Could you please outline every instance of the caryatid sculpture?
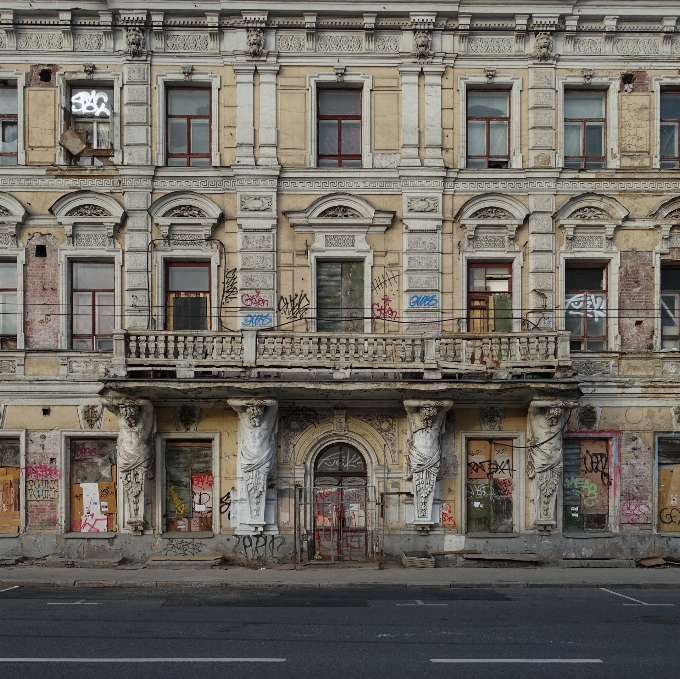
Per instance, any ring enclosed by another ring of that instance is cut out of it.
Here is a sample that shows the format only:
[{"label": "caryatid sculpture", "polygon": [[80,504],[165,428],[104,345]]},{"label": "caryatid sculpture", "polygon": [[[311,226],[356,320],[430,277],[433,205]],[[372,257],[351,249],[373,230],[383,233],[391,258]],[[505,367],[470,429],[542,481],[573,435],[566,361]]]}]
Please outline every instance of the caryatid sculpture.
[{"label": "caryatid sculpture", "polygon": [[407,451],[405,456],[406,478],[413,481],[414,506],[415,510],[415,524],[430,525],[436,522],[432,516],[435,484],[439,474],[441,462],[441,435],[444,430],[445,413],[452,407],[452,400],[430,400],[408,399],[403,402],[407,413],[410,434],[407,443]]},{"label": "caryatid sculpture", "polygon": [[276,529],[276,525],[267,526],[265,515],[267,482],[272,470],[276,468],[276,434],[278,426],[278,410],[277,401],[273,399],[236,398],[228,400],[229,405],[239,414],[237,471],[238,481],[238,527],[236,533],[261,533],[265,528]]},{"label": "caryatid sculpture", "polygon": [[125,525],[132,529],[133,533],[141,534],[146,525],[144,515],[146,480],[152,477],[152,466],[154,454],[155,424],[155,412],[152,403],[146,399],[140,399],[105,393],[101,400],[104,406],[116,415],[119,427],[117,447],[117,458],[118,474],[123,487],[125,502]]},{"label": "caryatid sculpture", "polygon": [[543,533],[549,532],[556,527],[557,519],[556,509],[557,489],[562,476],[563,456],[562,432],[576,403],[564,401],[535,399],[530,403],[528,415],[528,441],[527,472],[530,479],[534,480],[531,496],[534,503],[534,524]]}]

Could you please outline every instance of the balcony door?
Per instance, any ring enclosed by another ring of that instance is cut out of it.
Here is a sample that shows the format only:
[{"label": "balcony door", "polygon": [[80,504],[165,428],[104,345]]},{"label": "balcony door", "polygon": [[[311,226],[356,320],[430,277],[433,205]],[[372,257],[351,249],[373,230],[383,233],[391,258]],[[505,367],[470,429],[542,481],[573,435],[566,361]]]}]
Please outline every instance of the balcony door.
[{"label": "balcony door", "polygon": [[186,330],[210,330],[210,262],[168,262],[166,272],[166,329],[179,331]]},{"label": "balcony door", "polygon": [[316,271],[316,282],[317,332],[362,332],[364,327],[364,261],[323,261],[317,260]]}]

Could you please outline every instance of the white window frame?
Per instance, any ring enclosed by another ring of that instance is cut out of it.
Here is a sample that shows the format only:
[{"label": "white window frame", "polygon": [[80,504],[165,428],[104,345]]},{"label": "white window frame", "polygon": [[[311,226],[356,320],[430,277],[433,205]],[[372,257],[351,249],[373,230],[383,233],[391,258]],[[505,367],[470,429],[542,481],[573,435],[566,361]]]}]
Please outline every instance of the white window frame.
[{"label": "white window frame", "polygon": [[15,538],[26,532],[27,509],[26,498],[26,482],[27,478],[26,467],[26,429],[0,429],[0,440],[5,439],[19,439],[20,453],[19,463],[20,475],[20,479],[19,483],[20,489],[20,524],[18,533],[0,533],[0,539]]},{"label": "white window frame", "polygon": [[652,161],[652,168],[660,169],[660,98],[662,89],[671,87],[680,88],[680,76],[657,76],[652,79],[652,84],[654,99],[654,107],[653,111],[654,119],[654,143]]},{"label": "white window frame", "polygon": [[[156,127],[156,166],[167,166],[166,149],[167,127],[166,89],[175,85],[196,87],[198,89],[206,89],[209,85],[211,92],[211,167],[220,166],[220,158],[219,135],[220,128],[219,119],[219,95],[221,79],[219,74],[192,71],[190,80],[186,79],[183,72],[162,72],[155,75],[157,112]],[[171,170],[201,170],[201,167],[182,168],[181,166],[172,166]]]},{"label": "white window frame", "polygon": [[[122,72],[103,70],[94,72],[90,75],[82,71],[71,71],[59,72],[55,75],[58,92],[58,139],[65,132],[66,128],[64,117],[62,113],[62,107],[70,112],[70,99],[69,94],[72,87],[85,87],[88,83],[95,82],[102,87],[113,87],[113,111],[110,117],[111,131],[111,136],[113,147],[113,165],[122,165],[123,159],[121,140],[122,125],[121,106]],[[71,154],[62,146],[58,144],[57,153],[57,165],[71,165]]]},{"label": "white window frame", "polygon": [[[556,168],[564,168],[564,90],[602,91],[606,93],[605,110],[606,143],[605,154],[605,169],[615,169],[620,167],[618,119],[618,93],[620,81],[620,77],[594,74],[591,78],[589,84],[585,85],[583,75],[568,75],[556,78],[557,90],[557,115],[558,124],[557,135]],[[568,170],[600,172],[600,169],[581,169],[567,168]]]},{"label": "white window frame", "polygon": [[166,311],[165,307],[166,297],[166,283],[165,276],[166,264],[170,262],[199,263],[210,262],[211,328],[213,332],[219,329],[218,273],[221,260],[219,248],[184,247],[163,245],[158,247],[154,250],[154,255],[156,303],[156,330],[169,330],[165,327],[166,321]]},{"label": "white window frame", "polygon": [[[26,84],[26,72],[10,69],[0,69],[0,80],[14,81],[16,83],[17,101],[17,165],[26,165],[25,150],[24,129],[25,125],[24,110],[24,88]],[[13,167],[11,166],[2,166],[5,167]]]},{"label": "white window frame", "polygon": [[[373,156],[371,152],[371,94],[373,87],[373,77],[362,73],[345,73],[340,84],[335,73],[323,72],[307,75],[307,85],[310,95],[309,155],[307,165],[311,168],[316,168],[318,159],[317,110],[318,90],[323,89],[323,85],[333,85],[333,89],[362,89],[362,165],[361,169],[369,169],[373,167]],[[335,168],[321,168],[325,171],[333,171]],[[336,168],[340,170],[349,168]]]},{"label": "white window frame", "polygon": [[185,536],[191,538],[192,532],[169,532],[165,530],[164,517],[166,505],[166,498],[165,489],[166,485],[165,464],[165,446],[167,441],[187,441],[198,442],[203,441],[211,443],[213,452],[212,469],[214,479],[213,494],[213,526],[212,533],[217,536],[222,532],[221,515],[219,508],[221,495],[220,480],[220,433],[212,431],[196,431],[192,432],[158,432],[156,439],[156,480],[156,532],[162,536],[172,538]]},{"label": "white window frame", "polygon": [[461,303],[460,307],[462,311],[460,320],[461,332],[468,332],[467,326],[469,281],[468,270],[468,264],[484,262],[503,264],[511,264],[512,270],[512,292],[513,332],[520,332],[522,320],[522,279],[523,255],[521,250],[510,252],[503,250],[461,250],[461,269],[462,275],[461,296]]},{"label": "white window frame", "polygon": [[[618,321],[620,253],[616,250],[605,251],[587,250],[566,251],[562,247],[558,253],[558,298],[561,304],[561,312],[557,313],[558,330],[565,331],[565,274],[567,263],[573,261],[590,262],[594,265],[600,264],[606,266],[607,315],[607,346],[604,352],[619,351],[621,344]],[[596,355],[601,352],[584,351],[576,353],[579,356]],[[601,227],[603,238],[606,243],[605,228]],[[589,227],[584,225],[581,231],[585,230]]]},{"label": "white window frame", "polygon": [[496,75],[493,80],[493,84],[489,84],[486,75],[469,75],[458,77],[458,86],[460,102],[459,145],[460,149],[458,163],[458,167],[462,169],[467,168],[467,90],[472,89],[495,91],[501,90],[510,92],[509,168],[522,168],[521,137],[521,105],[522,77],[505,74]]},{"label": "white window frame", "polygon": [[117,505],[116,532],[84,533],[71,531],[70,487],[71,483],[70,464],[70,451],[71,441],[75,439],[106,439],[113,440],[118,438],[118,430],[61,430],[60,435],[60,445],[59,456],[61,475],[59,486],[58,517],[58,532],[66,537],[86,539],[105,539],[113,537],[122,532],[121,527],[121,519],[124,515],[124,497],[120,475],[116,480]]},{"label": "white window frame", "polygon": [[513,441],[513,533],[483,533],[474,533],[470,535],[494,538],[509,538],[518,537],[524,533],[526,529],[525,484],[526,471],[525,432],[513,430],[507,431],[479,431],[465,430],[460,432],[460,473],[461,521],[461,532],[467,536],[467,441],[472,440],[495,440],[507,439]]}]

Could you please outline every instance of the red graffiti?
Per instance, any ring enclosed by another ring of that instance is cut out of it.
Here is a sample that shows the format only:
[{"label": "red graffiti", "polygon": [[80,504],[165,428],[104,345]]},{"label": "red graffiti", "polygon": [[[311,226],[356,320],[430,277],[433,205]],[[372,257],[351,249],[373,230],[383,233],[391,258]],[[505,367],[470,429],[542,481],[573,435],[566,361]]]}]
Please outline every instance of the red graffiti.
[{"label": "red graffiti", "polygon": [[270,306],[269,301],[267,298],[262,297],[259,290],[256,290],[254,294],[249,294],[245,293],[241,295],[241,299],[243,306],[248,307],[266,307]]},{"label": "red graffiti", "polygon": [[456,523],[453,514],[452,507],[451,503],[445,502],[442,505],[442,523],[445,529],[451,530],[456,528]]},{"label": "red graffiti", "polygon": [[28,465],[20,470],[30,479],[38,479],[57,480],[61,478],[61,470],[55,466],[46,465],[45,463],[39,463],[35,465]]},{"label": "red graffiti", "polygon": [[191,477],[192,490],[197,491],[206,491],[212,489],[214,482],[214,477],[212,473],[193,473]]},{"label": "red graffiti", "polygon": [[494,482],[497,486],[504,494],[507,498],[512,498],[513,480],[512,478],[502,478],[500,479],[494,479]]},{"label": "red graffiti", "polygon": [[376,318],[388,320],[393,320],[397,318],[397,312],[390,307],[391,300],[389,297],[385,296],[380,299],[383,303],[382,305],[378,302],[372,304],[372,315]]}]

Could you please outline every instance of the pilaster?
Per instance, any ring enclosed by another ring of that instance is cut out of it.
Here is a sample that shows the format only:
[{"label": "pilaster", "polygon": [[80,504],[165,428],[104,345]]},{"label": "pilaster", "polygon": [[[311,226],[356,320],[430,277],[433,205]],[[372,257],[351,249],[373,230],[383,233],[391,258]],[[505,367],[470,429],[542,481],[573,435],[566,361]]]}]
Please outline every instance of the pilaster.
[{"label": "pilaster", "polygon": [[258,165],[267,166],[278,166],[277,151],[277,112],[276,83],[279,66],[275,64],[258,65],[257,70],[260,77],[260,110],[259,133],[259,150]]},{"label": "pilaster", "polygon": [[425,155],[424,166],[443,167],[442,144],[442,76],[446,67],[439,65],[427,65],[423,67],[425,83]]},{"label": "pilaster", "polygon": [[255,65],[248,63],[237,63],[232,66],[236,74],[237,94],[236,165],[255,166],[254,149],[254,81]]},{"label": "pilaster", "polygon": [[402,93],[402,145],[401,166],[421,166],[419,154],[419,119],[417,102],[419,101],[419,76],[421,69],[420,65],[409,64],[400,66]]}]

